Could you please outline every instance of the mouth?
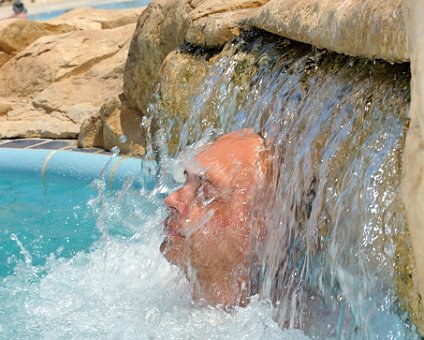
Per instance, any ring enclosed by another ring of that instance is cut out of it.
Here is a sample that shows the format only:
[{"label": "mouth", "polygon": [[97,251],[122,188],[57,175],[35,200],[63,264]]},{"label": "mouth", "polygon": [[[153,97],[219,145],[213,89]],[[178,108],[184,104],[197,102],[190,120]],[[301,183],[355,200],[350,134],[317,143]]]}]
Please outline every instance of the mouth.
[{"label": "mouth", "polygon": [[165,220],[164,223],[164,230],[166,237],[174,237],[185,238],[185,236],[180,232],[179,232],[176,224],[174,220],[170,214]]},{"label": "mouth", "polygon": [[172,263],[177,264],[176,256],[176,250],[178,255],[178,250],[185,241],[185,236],[181,234],[178,230],[177,224],[171,214],[165,219],[164,224],[164,239],[159,248],[161,253],[164,254],[168,261]]}]

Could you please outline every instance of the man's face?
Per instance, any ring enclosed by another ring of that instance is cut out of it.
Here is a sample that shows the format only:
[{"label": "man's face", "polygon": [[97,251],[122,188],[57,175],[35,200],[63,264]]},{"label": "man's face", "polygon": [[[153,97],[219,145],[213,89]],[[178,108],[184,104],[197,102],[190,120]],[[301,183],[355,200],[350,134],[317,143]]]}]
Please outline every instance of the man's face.
[{"label": "man's face", "polygon": [[242,131],[223,136],[201,151],[190,164],[185,164],[186,182],[182,188],[168,196],[165,200],[170,212],[165,222],[166,237],[161,246],[161,250],[169,261],[183,268],[189,279],[198,283],[197,291],[195,286],[194,295],[205,298],[213,303],[235,304],[234,297],[228,297],[231,286],[240,290],[242,286],[248,287],[248,270],[251,259],[253,238],[259,232],[247,222],[252,202],[252,198],[260,173],[257,163],[258,153],[262,145],[262,139],[252,132],[243,129]]}]

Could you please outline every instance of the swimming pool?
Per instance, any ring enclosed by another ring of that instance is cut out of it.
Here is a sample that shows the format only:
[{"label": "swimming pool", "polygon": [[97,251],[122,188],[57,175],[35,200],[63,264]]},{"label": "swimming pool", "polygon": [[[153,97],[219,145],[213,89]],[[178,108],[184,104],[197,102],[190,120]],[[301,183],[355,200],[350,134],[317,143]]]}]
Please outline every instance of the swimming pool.
[{"label": "swimming pool", "polygon": [[8,162],[0,162],[0,278],[12,274],[17,264],[21,258],[28,264],[36,266],[43,265],[51,253],[64,257],[69,257],[82,250],[88,250],[91,244],[99,238],[99,234],[93,212],[87,202],[94,198],[98,192],[93,182],[96,177],[100,178],[103,171],[107,173],[108,166],[112,167],[109,173],[109,186],[116,186],[123,181],[123,174],[116,174],[117,170],[131,172],[133,176],[140,171],[139,160],[133,159],[118,158],[114,159],[109,156],[80,154],[65,151],[35,150],[16,150],[0,149],[0,158]]},{"label": "swimming pool", "polygon": [[[162,228],[166,210],[162,203],[163,197],[174,188],[165,179],[156,177],[154,162],[141,160],[61,151],[0,149],[0,180],[1,208],[0,227],[1,243],[8,253],[2,260],[3,265],[0,277],[0,339],[18,338],[133,339],[204,339],[294,339],[305,338],[299,330],[281,330],[272,319],[272,307],[269,301],[254,298],[247,308],[236,308],[229,312],[220,308],[202,307],[192,303],[190,286],[178,268],[169,264],[158,251],[162,238]],[[174,168],[171,160],[167,168]]]},{"label": "swimming pool", "polygon": [[[133,1],[116,2],[91,5],[89,6],[98,9],[105,9],[109,10],[116,9],[124,9],[142,7],[147,6],[151,0],[131,0]],[[31,15],[28,16],[29,19],[34,20],[48,20],[54,18],[63,14],[76,7],[66,7],[68,8],[59,9]]]},{"label": "swimming pool", "polygon": [[87,184],[57,176],[50,176],[48,185],[44,185],[40,177],[19,173],[13,174],[0,172],[0,278],[12,274],[18,261],[23,260],[27,263],[36,266],[43,265],[50,254],[54,254],[58,256],[69,257],[79,251],[86,250],[98,237],[93,214],[85,203],[96,194],[93,187]]}]

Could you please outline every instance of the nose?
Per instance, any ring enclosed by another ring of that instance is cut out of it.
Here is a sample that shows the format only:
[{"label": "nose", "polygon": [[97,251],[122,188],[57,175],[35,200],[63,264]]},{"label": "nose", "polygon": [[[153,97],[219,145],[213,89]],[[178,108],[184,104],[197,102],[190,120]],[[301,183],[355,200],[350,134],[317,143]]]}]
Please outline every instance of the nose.
[{"label": "nose", "polygon": [[164,202],[167,207],[172,211],[173,210],[177,212],[179,214],[183,214],[185,211],[185,205],[181,197],[181,189],[172,193],[168,196],[165,198]]}]

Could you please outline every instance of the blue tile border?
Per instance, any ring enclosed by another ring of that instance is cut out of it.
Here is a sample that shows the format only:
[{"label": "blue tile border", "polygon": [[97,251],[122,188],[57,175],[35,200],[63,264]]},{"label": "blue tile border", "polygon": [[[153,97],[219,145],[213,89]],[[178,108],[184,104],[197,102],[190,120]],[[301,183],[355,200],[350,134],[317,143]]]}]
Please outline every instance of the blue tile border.
[{"label": "blue tile border", "polygon": [[28,149],[51,150],[67,150],[77,152],[91,153],[104,154],[110,155],[110,152],[100,148],[77,148],[77,140],[73,139],[57,139],[35,138],[27,138],[25,139],[8,139],[0,140],[0,148],[21,149]]},{"label": "blue tile border", "polygon": [[90,182],[97,178],[104,177],[110,189],[120,187],[127,177],[131,177],[135,185],[140,186],[143,181],[143,177],[142,164],[145,162],[139,158],[117,156],[79,152],[75,152],[68,150],[17,149],[15,148],[0,148],[0,174],[3,172],[18,172],[30,175],[37,175],[44,182],[51,176],[70,177]]}]

